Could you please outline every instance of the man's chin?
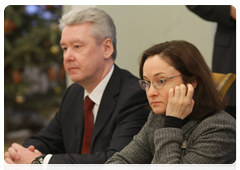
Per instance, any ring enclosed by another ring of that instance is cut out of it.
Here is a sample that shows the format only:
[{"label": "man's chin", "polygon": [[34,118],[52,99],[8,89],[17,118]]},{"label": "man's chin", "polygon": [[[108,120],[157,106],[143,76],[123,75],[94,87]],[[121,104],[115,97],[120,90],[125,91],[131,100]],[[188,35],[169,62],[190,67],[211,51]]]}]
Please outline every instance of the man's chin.
[{"label": "man's chin", "polygon": [[71,75],[70,78],[72,82],[79,83],[81,82],[81,79],[77,76]]}]

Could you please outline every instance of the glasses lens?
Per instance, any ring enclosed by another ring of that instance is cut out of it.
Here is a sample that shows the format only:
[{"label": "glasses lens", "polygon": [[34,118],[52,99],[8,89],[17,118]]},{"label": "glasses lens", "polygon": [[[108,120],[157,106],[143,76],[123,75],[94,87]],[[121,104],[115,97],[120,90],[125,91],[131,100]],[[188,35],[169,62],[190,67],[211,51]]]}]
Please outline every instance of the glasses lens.
[{"label": "glasses lens", "polygon": [[147,90],[149,85],[148,84],[146,81],[140,80],[139,79],[139,83],[142,89]]},{"label": "glasses lens", "polygon": [[158,79],[153,81],[153,85],[155,88],[160,89],[164,86],[165,80],[163,79]]}]

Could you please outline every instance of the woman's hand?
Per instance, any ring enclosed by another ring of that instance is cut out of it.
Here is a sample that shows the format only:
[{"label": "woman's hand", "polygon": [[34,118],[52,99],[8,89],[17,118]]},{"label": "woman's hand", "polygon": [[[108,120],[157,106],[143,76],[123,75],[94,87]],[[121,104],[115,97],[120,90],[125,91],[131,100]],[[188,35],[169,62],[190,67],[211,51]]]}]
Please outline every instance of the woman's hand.
[{"label": "woman's hand", "polygon": [[176,117],[181,119],[185,119],[192,111],[194,104],[194,100],[192,99],[194,91],[194,89],[192,85],[191,84],[187,84],[188,89],[184,84],[179,85],[181,86],[176,86],[174,91],[174,87],[169,90],[169,96],[168,103],[166,111],[166,115],[169,116]]}]

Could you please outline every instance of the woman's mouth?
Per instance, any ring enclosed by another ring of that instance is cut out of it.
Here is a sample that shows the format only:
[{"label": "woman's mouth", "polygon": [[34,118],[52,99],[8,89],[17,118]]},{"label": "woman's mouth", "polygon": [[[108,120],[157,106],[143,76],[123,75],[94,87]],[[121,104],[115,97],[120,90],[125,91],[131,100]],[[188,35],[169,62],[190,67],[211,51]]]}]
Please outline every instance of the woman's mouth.
[{"label": "woman's mouth", "polygon": [[157,101],[155,101],[150,103],[152,104],[150,105],[155,106],[161,104],[163,102]]}]

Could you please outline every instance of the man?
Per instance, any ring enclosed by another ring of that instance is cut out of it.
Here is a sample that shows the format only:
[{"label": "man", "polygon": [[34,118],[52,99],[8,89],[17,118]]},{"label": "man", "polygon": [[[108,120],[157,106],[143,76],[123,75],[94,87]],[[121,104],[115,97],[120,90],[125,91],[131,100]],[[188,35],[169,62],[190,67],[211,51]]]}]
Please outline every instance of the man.
[{"label": "man", "polygon": [[[232,73],[236,74],[236,7],[229,5],[187,5],[188,9],[200,17],[208,21],[217,22],[217,28],[214,41],[214,49],[212,63],[212,71],[219,73]],[[236,82],[235,80],[229,89],[226,95],[225,99],[228,103],[227,108],[226,106],[225,111],[232,115],[236,119]]]},{"label": "man", "polygon": [[[18,144],[14,143],[5,154],[7,163],[45,163],[60,164],[58,163],[71,164],[75,163],[86,164],[103,163],[116,152],[119,151],[131,141],[134,135],[138,133],[147,120],[149,111],[146,107],[148,104],[146,94],[141,90],[136,77],[125,70],[120,69],[114,62],[116,55],[116,35],[115,26],[110,16],[103,11],[96,8],[90,8],[82,11],[71,11],[63,16],[60,21],[60,25],[63,29],[60,44],[63,50],[64,66],[66,71],[74,82],[67,90],[63,98],[59,110],[46,128],[42,129],[39,134],[26,140],[22,146]],[[91,123],[86,123],[87,117],[84,112],[84,103],[88,103],[91,99],[94,107],[90,109],[94,126],[91,135],[86,135],[88,128],[84,127]],[[86,136],[91,137],[86,139]]]}]

